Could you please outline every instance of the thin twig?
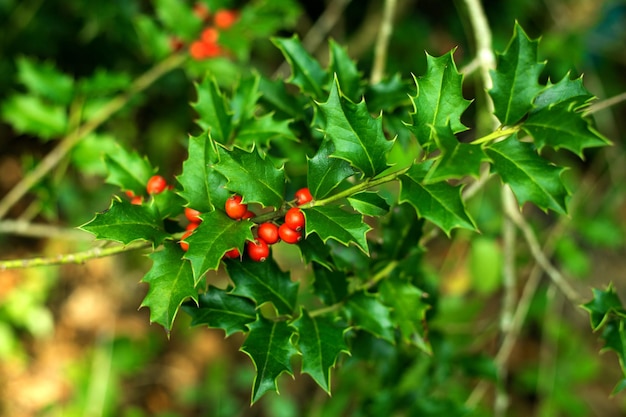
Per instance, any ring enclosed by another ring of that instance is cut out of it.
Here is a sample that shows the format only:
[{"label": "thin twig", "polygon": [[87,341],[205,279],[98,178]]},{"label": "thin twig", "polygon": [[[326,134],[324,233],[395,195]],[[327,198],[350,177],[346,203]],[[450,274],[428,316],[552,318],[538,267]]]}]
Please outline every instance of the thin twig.
[{"label": "thin twig", "polygon": [[71,240],[93,240],[93,235],[74,229],[56,226],[47,224],[33,223],[21,220],[5,220],[0,222],[0,234],[9,234],[27,237],[38,238],[59,238]]},{"label": "thin twig", "polygon": [[10,209],[35,185],[57,165],[71,150],[77,143],[104,123],[120,110],[137,94],[145,90],[164,74],[180,66],[186,58],[183,53],[170,56],[143,74],[129,87],[128,91],[113,98],[106,104],[90,119],[85,123],[67,134],[51,152],[42,159],[39,165],[6,194],[0,203],[0,219],[4,218]]},{"label": "thin twig", "polygon": [[383,12],[383,17],[378,34],[374,52],[374,62],[370,78],[370,83],[375,84],[381,81],[384,76],[387,58],[388,47],[392,32],[393,23],[397,2],[396,0],[385,0]]},{"label": "thin twig", "polygon": [[588,109],[583,113],[586,115],[592,114],[605,109],[613,106],[621,102],[626,101],[626,91],[617,95],[601,101],[595,103],[588,107]]}]

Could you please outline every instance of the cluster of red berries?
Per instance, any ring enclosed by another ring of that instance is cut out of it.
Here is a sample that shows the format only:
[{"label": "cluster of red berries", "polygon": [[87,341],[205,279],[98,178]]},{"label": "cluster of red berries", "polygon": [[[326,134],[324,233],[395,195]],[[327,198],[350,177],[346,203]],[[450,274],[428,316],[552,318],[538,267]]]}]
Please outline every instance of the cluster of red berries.
[{"label": "cluster of red berries", "polygon": [[[247,241],[245,249],[248,256],[251,260],[263,262],[270,254],[270,246],[280,241],[294,245],[302,239],[305,222],[304,215],[299,207],[293,207],[286,212],[283,223],[279,225],[270,221],[262,223],[255,227],[255,238],[251,241]],[[242,202],[242,196],[234,194],[226,201],[224,209],[227,215],[234,220],[243,220],[255,217],[254,213],[248,209],[248,205]],[[185,233],[182,237],[180,243],[182,249],[186,251],[189,247],[188,243],[184,241],[200,223],[199,212],[189,208],[185,208],[185,215],[190,222]],[[297,206],[302,205],[311,201],[312,196],[308,188],[302,188],[295,193],[295,201]],[[236,247],[225,253],[225,257],[233,259],[242,256]]]},{"label": "cluster of red berries", "polygon": [[[171,189],[174,187],[172,185],[168,185],[164,177],[157,175],[153,175],[148,181],[146,185],[146,192],[150,195],[160,194],[162,192],[166,189]],[[131,204],[137,205],[141,205],[143,202],[143,196],[139,195],[135,195],[132,190],[126,190],[125,193],[130,199]]]}]

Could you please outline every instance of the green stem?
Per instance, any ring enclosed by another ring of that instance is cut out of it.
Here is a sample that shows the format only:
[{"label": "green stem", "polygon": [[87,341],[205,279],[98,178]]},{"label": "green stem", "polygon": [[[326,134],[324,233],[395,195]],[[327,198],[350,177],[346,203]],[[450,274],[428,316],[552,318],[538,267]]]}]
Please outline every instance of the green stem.
[{"label": "green stem", "polygon": [[519,125],[503,129],[500,128],[480,138],[474,140],[469,144],[475,145],[479,145],[494,140],[504,137],[510,136],[518,132],[522,128]]}]

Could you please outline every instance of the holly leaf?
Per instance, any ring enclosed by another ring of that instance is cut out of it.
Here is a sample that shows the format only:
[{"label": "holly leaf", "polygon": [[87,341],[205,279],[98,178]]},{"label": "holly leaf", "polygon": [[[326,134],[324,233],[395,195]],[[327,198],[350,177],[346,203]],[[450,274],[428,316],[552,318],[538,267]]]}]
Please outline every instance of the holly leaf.
[{"label": "holly leaf", "polygon": [[192,9],[187,3],[174,0],[157,0],[155,3],[155,10],[159,19],[168,30],[170,32],[185,40],[190,41],[197,37],[202,27],[202,20],[194,14]]},{"label": "holly leaf", "polygon": [[190,298],[197,302],[198,296],[194,281],[190,263],[182,259],[183,251],[175,242],[166,242],[163,250],[157,251],[149,255],[153,262],[152,267],[143,278],[142,282],[149,284],[149,290],[141,305],[150,309],[150,323],[155,322],[163,326],[169,334],[169,332],[179,309],[184,300]]},{"label": "holly leaf", "polygon": [[239,296],[250,298],[258,305],[268,302],[272,303],[279,314],[292,315],[295,309],[298,287],[298,283],[291,280],[288,272],[281,271],[277,264],[270,258],[263,262],[242,262],[238,260],[227,262],[226,267],[231,279],[236,284],[232,293]]},{"label": "holly leaf", "polygon": [[286,85],[282,80],[270,80],[265,77],[261,77],[259,84],[259,89],[261,96],[261,100],[269,107],[283,113],[289,117],[295,119],[301,119],[304,113],[297,110],[303,108],[304,105],[299,102],[297,97],[287,92]]},{"label": "holly leaf", "polygon": [[291,68],[291,75],[288,81],[293,84],[299,87],[301,91],[312,96],[312,98],[318,100],[322,98],[324,94],[324,88],[328,81],[328,73],[324,71],[317,61],[304,49],[297,35],[295,35],[290,38],[273,38],[272,42],[280,49]]},{"label": "holly leaf", "polygon": [[501,177],[503,182],[509,185],[516,196],[520,206],[527,202],[531,202],[544,210],[550,209],[562,214],[566,214],[566,200],[568,193],[561,178],[564,168],[557,167],[551,164],[536,153],[532,144],[520,142],[516,134],[504,140],[493,144],[484,149],[492,161],[492,171],[497,172]]},{"label": "holly leaf", "polygon": [[354,327],[362,329],[393,344],[395,343],[393,331],[393,324],[390,314],[390,310],[376,296],[368,295],[362,292],[354,295],[350,298],[345,307],[344,311],[348,319]]},{"label": "holly leaf", "polygon": [[235,148],[231,151],[219,145],[218,149],[219,161],[214,168],[228,179],[226,189],[241,195],[246,203],[259,203],[265,207],[269,206],[280,207],[284,199],[284,187],[285,183],[284,168],[276,168],[271,160],[262,155],[258,150],[254,149],[248,152],[240,148]]},{"label": "holly leaf", "polygon": [[74,81],[70,76],[56,69],[55,65],[50,62],[37,62],[31,59],[24,57],[19,57],[16,61],[18,80],[32,93],[59,104],[67,105],[71,102],[74,92]]},{"label": "holly leaf", "polygon": [[330,390],[331,368],[335,366],[338,357],[341,352],[349,354],[350,352],[344,338],[347,328],[339,326],[329,319],[322,317],[311,317],[307,311],[302,308],[300,317],[291,324],[298,332],[298,340],[297,344],[302,358],[302,372],[310,375],[320,387],[330,394]]},{"label": "holly leaf", "polygon": [[360,214],[348,212],[336,206],[319,206],[302,210],[306,219],[306,236],[315,233],[326,243],[330,238],[347,246],[351,243],[354,244],[365,253],[369,253],[366,237],[366,233],[371,229],[363,220],[363,216]]},{"label": "holly leaf", "polygon": [[314,262],[326,268],[331,269],[333,264],[330,260],[330,251],[328,247],[317,234],[310,234],[307,238],[300,241],[297,246],[305,263],[309,263]]},{"label": "holly leaf", "polygon": [[416,84],[406,81],[398,74],[394,74],[391,78],[382,80],[378,83],[367,86],[365,97],[368,107],[372,113],[378,113],[383,110],[390,112],[394,109],[410,102],[413,91],[412,86]]},{"label": "holly leaf", "polygon": [[210,137],[218,143],[225,144],[229,141],[232,130],[232,119],[229,106],[226,99],[220,90],[215,79],[206,77],[201,84],[196,84],[197,96],[197,101],[192,104],[194,108],[200,117],[197,121],[198,125],[204,130],[208,130]]},{"label": "holly leaf", "polygon": [[290,120],[277,120],[272,113],[258,117],[254,117],[243,121],[240,126],[236,136],[237,144],[244,147],[251,148],[256,144],[266,147],[271,140],[280,138],[289,140],[298,141],[298,138],[294,135],[289,126],[291,122]]},{"label": "holly leaf", "polygon": [[335,150],[335,146],[331,140],[325,139],[322,143],[315,156],[308,158],[308,172],[307,179],[308,187],[311,193],[315,198],[320,199],[326,196],[332,191],[345,179],[356,173],[347,160],[331,157]]},{"label": "holly leaf", "polygon": [[254,224],[250,221],[235,221],[230,218],[221,210],[216,210],[201,215],[202,222],[185,241],[189,244],[189,250],[185,253],[184,258],[190,260],[194,274],[194,278],[196,283],[200,280],[205,273],[211,270],[217,270],[224,254],[231,249],[236,248],[242,253],[244,244],[246,240],[253,240],[253,236],[251,230]]},{"label": "holly leaf", "polygon": [[364,215],[373,216],[381,216],[387,214],[389,211],[390,207],[386,200],[381,197],[377,192],[365,191],[349,196],[348,201],[353,208],[358,212]]},{"label": "holly leaf", "polygon": [[219,328],[224,330],[227,337],[237,332],[246,333],[248,330],[246,325],[256,320],[256,306],[251,300],[231,294],[228,290],[224,290],[210,285],[207,291],[199,296],[197,304],[186,303],[181,309],[192,317],[191,326],[204,325],[213,328]]},{"label": "holly leaf", "polygon": [[488,161],[488,157],[480,146],[464,143],[458,141],[449,125],[444,126],[432,126],[435,141],[442,154],[436,160],[433,166],[429,171],[425,178],[425,183],[432,183],[454,179],[459,179],[469,176],[479,178],[481,165],[484,161]]},{"label": "holly leaf", "polygon": [[372,118],[368,110],[364,100],[355,105],[341,93],[337,78],[335,78],[328,100],[324,103],[318,104],[326,120],[325,126],[323,128],[324,132],[336,147],[332,156],[346,160],[353,166],[358,169],[367,177],[373,177],[387,168],[386,155],[393,145],[394,140],[387,140],[383,133],[381,117]]},{"label": "holly leaf", "polygon": [[159,216],[158,211],[146,205],[134,205],[129,202],[115,197],[112,201],[110,208],[97,214],[92,220],[79,228],[95,235],[97,239],[105,239],[120,242],[124,244],[128,244],[137,240],[144,240],[152,242],[154,247],[170,236],[163,228],[163,223]]},{"label": "holly leaf", "polygon": [[342,87],[342,91],[351,101],[356,102],[360,100],[363,92],[361,86],[361,75],[354,61],[350,59],[347,51],[336,42],[332,38],[329,42],[330,54],[330,62],[328,71],[335,74],[339,83]]},{"label": "holly leaf", "polygon": [[544,89],[537,95],[534,101],[534,106],[531,112],[535,112],[554,105],[567,102],[573,104],[573,109],[577,111],[587,107],[594,97],[584,86],[582,80],[582,76],[572,80],[568,72],[560,81],[554,85],[549,79]]},{"label": "holly leaf", "polygon": [[313,268],[315,279],[313,283],[313,288],[316,295],[327,305],[332,305],[343,301],[348,294],[348,283],[346,273],[342,271],[333,270],[318,264],[314,263]]},{"label": "holly leaf", "polygon": [[33,95],[19,94],[14,94],[3,100],[0,109],[1,116],[7,122],[12,125],[17,132],[35,135],[43,139],[50,139],[59,137],[65,134],[67,126],[67,116],[65,106],[46,102],[41,98]]},{"label": "holly leaf", "polygon": [[593,298],[588,302],[582,305],[581,307],[589,312],[590,316],[592,331],[596,331],[602,327],[610,316],[616,314],[626,319],[626,310],[624,310],[622,303],[612,283],[610,283],[605,291],[594,288],[592,288]]},{"label": "holly leaf", "polygon": [[104,156],[104,160],[108,173],[106,180],[107,183],[118,186],[124,191],[128,190],[132,191],[135,195],[141,195],[146,193],[146,185],[151,176],[154,174],[155,170],[151,165],[147,158],[141,157],[134,151],[130,152],[118,145],[113,151],[109,152]]},{"label": "holly leaf", "polygon": [[183,190],[178,193],[187,200],[189,207],[193,208],[202,212],[208,212],[214,210],[216,207],[223,208],[226,200],[228,199],[231,193],[224,187],[227,181],[225,177],[213,168],[218,160],[218,153],[214,142],[209,139],[205,134],[197,137],[190,137],[188,147],[188,157],[183,163],[182,174],[177,177],[178,182],[182,185]]},{"label": "holly leaf", "polygon": [[259,91],[260,77],[256,72],[253,75],[246,77],[240,79],[233,93],[230,103],[232,113],[232,121],[235,126],[239,125],[243,120],[252,119],[255,114],[256,104],[262,93]]},{"label": "holly leaf", "polygon": [[256,369],[256,374],[251,397],[251,403],[255,403],[259,399],[268,391],[278,391],[276,379],[284,372],[293,375],[291,359],[297,352],[290,340],[294,332],[285,321],[271,321],[259,315],[256,321],[248,325],[249,333],[240,350],[250,357]]},{"label": "holly leaf", "polygon": [[449,236],[452,229],[457,228],[463,228],[475,231],[475,224],[467,212],[461,197],[461,187],[451,185],[446,182],[425,185],[424,181],[427,173],[432,168],[432,160],[423,163],[415,164],[406,173],[400,177],[401,187],[399,202],[412,204],[418,215],[427,219],[439,227]]},{"label": "holly leaf", "polygon": [[173,190],[166,188],[163,192],[153,195],[149,204],[154,205],[159,215],[160,219],[164,220],[167,219],[172,219],[183,213],[185,201]]},{"label": "holly leaf", "polygon": [[432,349],[427,339],[426,316],[426,312],[431,306],[425,302],[426,294],[418,288],[406,281],[395,279],[386,279],[381,284],[379,289],[382,302],[391,309],[391,319],[398,329],[405,343],[414,344],[428,354],[432,354]]},{"label": "holly leaf", "polygon": [[537,54],[538,40],[531,40],[516,21],[513,36],[504,52],[497,55],[497,68],[490,72],[493,83],[493,87],[489,92],[495,107],[494,113],[503,125],[514,125],[531,110],[535,98],[543,88],[538,82],[539,76],[546,64],[537,62]]},{"label": "holly leaf", "polygon": [[461,116],[471,102],[463,98],[462,89],[463,76],[457,70],[453,58],[453,50],[440,57],[434,57],[427,54],[427,74],[423,77],[414,79],[417,89],[417,95],[411,97],[414,109],[412,115],[412,123],[409,127],[413,132],[421,146],[430,149],[434,134],[432,127],[445,127],[448,123],[453,133],[457,133],[467,129],[460,121]]}]

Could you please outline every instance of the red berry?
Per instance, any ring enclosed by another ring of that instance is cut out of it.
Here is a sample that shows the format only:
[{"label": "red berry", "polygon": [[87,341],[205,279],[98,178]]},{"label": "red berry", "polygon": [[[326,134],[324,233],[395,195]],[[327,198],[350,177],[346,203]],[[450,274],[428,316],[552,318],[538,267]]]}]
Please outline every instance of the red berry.
[{"label": "red berry", "polygon": [[304,215],[300,209],[295,206],[287,211],[285,218],[285,224],[290,228],[296,231],[300,231],[304,227],[305,223],[305,219]]},{"label": "red berry", "polygon": [[233,25],[237,21],[238,17],[238,13],[233,10],[227,10],[218,10],[215,14],[214,19],[214,23],[217,27],[222,29],[226,29]]},{"label": "red berry", "polygon": [[203,220],[199,217],[201,213],[197,210],[187,207],[185,207],[184,212],[186,217],[189,221],[194,223],[198,223],[202,221]]},{"label": "red berry", "polygon": [[253,241],[246,241],[246,250],[250,258],[254,261],[261,262],[265,261],[269,254],[270,250],[268,244],[264,240],[260,239],[256,239]]},{"label": "red berry", "polygon": [[159,175],[153,175],[148,181],[146,188],[148,194],[158,194],[164,191],[167,185],[166,179]]},{"label": "red berry", "polygon": [[193,12],[195,16],[196,16],[202,20],[207,20],[209,17],[210,13],[209,9],[207,5],[203,3],[195,3],[193,7]]},{"label": "red berry", "polygon": [[238,195],[234,195],[226,200],[225,207],[226,214],[231,218],[237,220],[242,218],[246,214],[247,210],[247,204],[241,204],[242,197]]},{"label": "red berry", "polygon": [[186,226],[186,230],[188,231],[192,231],[196,229],[200,224],[201,223],[191,222]]},{"label": "red berry", "polygon": [[209,44],[215,44],[217,41],[219,37],[219,32],[216,28],[212,27],[207,27],[207,28],[203,30],[201,34],[201,38],[202,42]]},{"label": "red berry", "polygon": [[278,229],[278,233],[281,240],[289,244],[294,244],[302,239],[302,232],[290,228],[286,223],[281,225]]},{"label": "red berry", "polygon": [[135,195],[133,191],[131,190],[126,190],[125,193],[127,197],[133,199],[131,198],[135,197]]},{"label": "red berry", "polygon": [[254,218],[256,216],[255,213],[249,210],[247,210],[241,218],[242,220]]},{"label": "red berry", "polygon": [[313,198],[311,194],[309,189],[305,187],[300,189],[295,193],[296,203],[298,205],[302,205],[312,201]]},{"label": "red berry", "polygon": [[180,245],[183,250],[186,251],[189,249],[189,244],[186,242],[184,240],[191,235],[193,231],[191,230],[189,230],[184,233],[179,242]]},{"label": "red berry", "polygon": [[132,197],[132,198],[130,201],[131,204],[136,205],[141,205],[143,202],[143,197],[141,196],[134,196],[136,197]]},{"label": "red berry", "polygon": [[238,249],[237,248],[233,248],[225,253],[224,256],[225,257],[231,259],[239,258],[240,257],[240,253]]},{"label": "red berry", "polygon": [[279,238],[278,232],[278,228],[275,224],[268,222],[259,225],[257,230],[257,234],[259,238],[263,240],[270,245],[278,242]]}]

